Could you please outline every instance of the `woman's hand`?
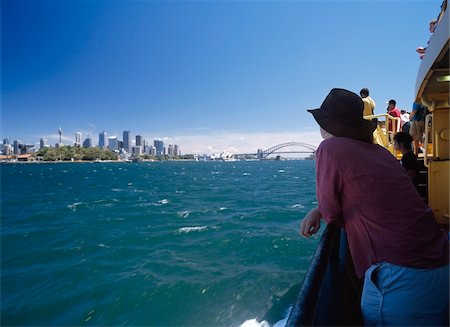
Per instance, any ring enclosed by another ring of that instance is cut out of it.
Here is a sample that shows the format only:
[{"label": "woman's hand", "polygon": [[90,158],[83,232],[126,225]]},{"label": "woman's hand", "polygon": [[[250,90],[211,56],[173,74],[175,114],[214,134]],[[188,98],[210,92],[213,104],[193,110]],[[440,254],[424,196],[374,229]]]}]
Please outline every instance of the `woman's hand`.
[{"label": "woman's hand", "polygon": [[309,237],[317,233],[320,228],[321,224],[320,219],[321,221],[321,216],[320,212],[318,208],[314,208],[305,216],[301,223],[300,228],[300,234],[305,237]]}]

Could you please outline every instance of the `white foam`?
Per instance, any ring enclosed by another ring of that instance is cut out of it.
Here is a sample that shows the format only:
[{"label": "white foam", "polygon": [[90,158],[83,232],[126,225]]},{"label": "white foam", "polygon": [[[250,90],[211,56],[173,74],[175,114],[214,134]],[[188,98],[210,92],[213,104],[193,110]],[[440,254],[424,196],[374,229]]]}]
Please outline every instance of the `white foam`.
[{"label": "white foam", "polygon": [[188,211],[181,211],[177,213],[177,216],[181,218],[187,218],[189,216],[190,212]]},{"label": "white foam", "polygon": [[77,209],[75,208],[83,203],[81,202],[77,202],[75,203],[74,203],[70,205],[67,206],[67,208],[72,209],[74,211]]},{"label": "white foam", "polygon": [[290,207],[294,208],[303,208],[305,207],[301,204],[295,204]]},{"label": "white foam", "polygon": [[193,226],[189,227],[183,227],[178,229],[178,233],[187,233],[195,231],[203,231],[207,230],[208,227],[206,226]]},{"label": "white foam", "polygon": [[270,324],[266,321],[264,320],[260,322],[259,323],[257,319],[248,319],[250,320],[246,320],[240,327],[270,327]]}]

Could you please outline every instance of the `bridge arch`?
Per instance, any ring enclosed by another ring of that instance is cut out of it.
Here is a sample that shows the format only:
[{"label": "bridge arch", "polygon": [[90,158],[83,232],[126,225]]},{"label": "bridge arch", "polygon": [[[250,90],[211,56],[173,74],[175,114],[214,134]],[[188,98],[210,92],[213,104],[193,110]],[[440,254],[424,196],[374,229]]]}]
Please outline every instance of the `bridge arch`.
[{"label": "bridge arch", "polygon": [[[287,143],[282,143],[271,147],[267,149],[262,151],[261,156],[262,154],[262,158],[266,158],[270,155],[276,153],[309,153],[313,154],[316,152],[317,148],[316,146],[305,143],[297,142],[285,142]],[[290,151],[288,152],[284,151],[278,151],[284,148],[291,147],[295,147],[301,147],[307,150],[303,151]]]}]

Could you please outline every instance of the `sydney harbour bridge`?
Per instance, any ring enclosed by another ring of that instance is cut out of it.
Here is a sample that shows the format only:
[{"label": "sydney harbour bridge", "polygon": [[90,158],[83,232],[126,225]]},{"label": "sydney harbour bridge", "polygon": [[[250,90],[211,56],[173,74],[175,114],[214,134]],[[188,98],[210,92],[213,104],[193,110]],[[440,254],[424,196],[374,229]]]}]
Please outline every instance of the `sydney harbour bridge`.
[{"label": "sydney harbour bridge", "polygon": [[271,147],[264,150],[259,148],[256,153],[250,153],[234,154],[233,156],[237,158],[252,156],[256,157],[258,159],[264,159],[268,158],[272,154],[276,155],[285,154],[309,154],[313,156],[317,150],[316,146],[305,143],[297,142],[285,142],[287,143],[282,143]]}]

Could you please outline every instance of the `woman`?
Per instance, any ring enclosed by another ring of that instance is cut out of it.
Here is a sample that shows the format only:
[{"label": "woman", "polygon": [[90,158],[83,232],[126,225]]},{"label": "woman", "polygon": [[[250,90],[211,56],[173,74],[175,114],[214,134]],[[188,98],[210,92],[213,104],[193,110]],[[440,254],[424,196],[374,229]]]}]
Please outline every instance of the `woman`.
[{"label": "woman", "polygon": [[319,230],[321,217],[327,222],[342,226],[346,231],[356,273],[361,278],[365,276],[361,304],[365,325],[448,325],[448,274],[448,235],[437,225],[432,211],[421,199],[405,170],[387,150],[372,143],[372,134],[378,122],[363,119],[363,103],[357,94],[343,89],[332,89],[319,109],[310,110],[320,127],[324,140],[316,151],[317,189],[318,207],[311,210],[302,221],[300,231],[303,236],[309,237]]}]

